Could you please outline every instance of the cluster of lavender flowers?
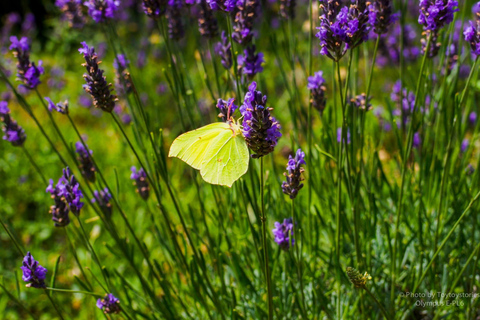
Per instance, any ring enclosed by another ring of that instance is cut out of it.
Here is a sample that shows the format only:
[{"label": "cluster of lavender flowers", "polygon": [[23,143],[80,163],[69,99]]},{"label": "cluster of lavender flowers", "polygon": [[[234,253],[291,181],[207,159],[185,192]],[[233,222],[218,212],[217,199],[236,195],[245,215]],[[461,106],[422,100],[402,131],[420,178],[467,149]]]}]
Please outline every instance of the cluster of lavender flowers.
[{"label": "cluster of lavender flowers", "polygon": [[69,211],[78,216],[84,204],[81,200],[83,198],[83,194],[81,190],[78,182],[72,173],[69,167],[63,170],[63,174],[60,178],[55,186],[53,179],[50,179],[50,183],[45,191],[50,194],[55,203],[51,208],[50,212],[56,227],[62,227],[67,226],[70,222]]},{"label": "cluster of lavender flowers", "polygon": [[48,110],[51,112],[55,110],[56,111],[62,114],[68,114],[69,110],[68,105],[68,101],[60,102],[56,104],[48,97],[45,97],[46,102],[47,100],[48,106]]},{"label": "cluster of lavender flowers", "polygon": [[437,42],[440,30],[445,26],[451,23],[454,18],[454,13],[458,11],[458,1],[452,0],[421,0],[419,14],[418,23],[422,25],[426,35],[426,39],[422,39],[422,50],[424,53],[427,49],[427,44],[429,41],[428,54],[427,52],[429,58],[435,57],[438,53],[441,44]]},{"label": "cluster of lavender flowers", "polygon": [[318,71],[312,76],[308,77],[308,82],[307,87],[310,91],[311,95],[311,102],[313,107],[322,114],[326,106],[326,100],[325,93],[326,89],[325,84],[326,81],[323,77],[323,71]]},{"label": "cluster of lavender flowers", "polygon": [[37,66],[36,64],[30,60],[30,47],[28,43],[28,39],[26,37],[22,37],[20,40],[15,36],[10,37],[11,44],[9,48],[13,53],[17,60],[17,80],[23,82],[23,86],[29,89],[34,89],[41,83],[40,76],[45,72],[42,66],[42,62],[40,59]]},{"label": "cluster of lavender flowers", "polygon": [[368,111],[372,109],[372,106],[370,102],[371,98],[372,97],[369,97],[367,98],[365,93],[361,93],[363,94],[358,95],[354,98],[351,99],[352,106],[360,110],[367,111]]},{"label": "cluster of lavender flowers", "polygon": [[82,11],[82,0],[56,0],[55,4],[62,12],[63,16],[62,18],[67,21],[70,27],[79,29],[83,27],[85,23],[85,18]]},{"label": "cluster of lavender flowers", "polygon": [[[417,33],[412,25],[406,23],[403,27],[403,33],[401,24],[397,23],[388,33],[381,35],[379,44],[378,55],[376,62],[377,66],[383,67],[392,64],[399,65],[402,54],[405,62],[413,62],[420,56],[421,52],[420,48],[417,45]],[[402,37],[403,47],[403,51],[400,51],[399,38]]]},{"label": "cluster of lavender flowers", "polygon": [[316,28],[320,31],[315,35],[320,41],[321,48],[320,53],[335,61],[339,61],[344,56],[348,49],[352,49],[368,39],[369,21],[369,10],[364,0],[358,0],[348,6],[341,7],[341,1],[320,0],[320,8],[323,14],[320,17],[320,26]]},{"label": "cluster of lavender flowers", "polygon": [[137,189],[137,194],[138,192],[142,199],[147,200],[149,196],[149,192],[150,190],[148,182],[146,173],[142,167],[138,171],[135,166],[132,166],[131,169],[132,173],[130,178],[134,181],[134,185],[136,185]]},{"label": "cluster of lavender flowers", "polygon": [[115,17],[115,13],[120,7],[120,1],[116,0],[88,0],[83,3],[88,9],[88,14],[94,21],[98,23],[105,22]]},{"label": "cluster of lavender flowers", "polygon": [[293,232],[294,226],[291,218],[287,218],[289,219],[284,219],[283,223],[275,222],[275,228],[271,231],[273,232],[274,240],[279,246],[283,250],[287,251],[290,247],[294,245],[295,241],[293,237]]},{"label": "cluster of lavender flowers", "polygon": [[86,62],[81,65],[86,68],[87,72],[83,76],[87,84],[84,86],[84,90],[91,95],[95,107],[110,113],[114,108],[117,97],[112,93],[111,84],[107,84],[105,75],[103,75],[104,71],[99,68],[99,63],[94,47],[89,47],[85,42],[81,42],[82,46],[78,51],[83,55]]},{"label": "cluster of lavender flowers", "polygon": [[22,272],[22,278],[24,282],[27,282],[27,287],[40,288],[45,288],[45,281],[47,269],[41,266],[38,261],[34,259],[30,252],[27,252],[27,254],[24,258],[21,268]]},{"label": "cluster of lavender flowers", "polygon": [[259,158],[272,152],[277,144],[278,139],[283,135],[280,132],[280,125],[277,121],[271,114],[272,108],[266,107],[267,97],[260,92],[256,90],[257,86],[256,82],[252,82],[249,87],[244,99],[244,102],[240,108],[240,111],[243,117],[243,127],[242,132],[249,147],[254,153],[251,158]]},{"label": "cluster of lavender flowers", "polygon": [[108,217],[110,217],[112,213],[112,206],[110,202],[112,198],[112,196],[109,191],[108,188],[104,188],[104,190],[95,190],[94,192],[94,196],[91,200],[92,203],[97,203],[106,215]]},{"label": "cluster of lavender flowers", "polygon": [[303,187],[303,183],[300,183],[304,180],[302,177],[302,173],[304,172],[304,168],[300,165],[306,165],[305,158],[305,153],[299,148],[293,158],[290,154],[286,170],[288,171],[284,174],[287,180],[282,183],[282,190],[284,194],[289,195],[290,199],[295,199],[299,192]]},{"label": "cluster of lavender flowers", "polygon": [[116,89],[118,93],[128,94],[132,92],[132,84],[130,80],[130,74],[127,69],[127,68],[130,63],[130,61],[126,59],[125,55],[121,54],[118,54],[113,63],[115,71],[116,77]]},{"label": "cluster of lavender flowers", "polygon": [[256,48],[254,44],[244,49],[244,55],[239,55],[237,60],[238,64],[239,71],[246,76],[249,81],[253,79],[256,74],[262,72],[263,70],[262,64],[264,61],[262,52],[256,53]]},{"label": "cluster of lavender flowers", "polygon": [[472,55],[473,53],[476,57],[480,55],[480,14],[478,11],[476,14],[476,18],[475,22],[471,21],[469,21],[469,25],[465,27],[464,34],[465,40],[470,44]]},{"label": "cluster of lavender flowers", "polygon": [[143,6],[144,12],[147,16],[151,18],[156,19],[165,14],[167,5],[167,0],[143,0]]},{"label": "cluster of lavender flowers", "polygon": [[16,121],[13,120],[10,116],[10,110],[6,101],[0,101],[0,119],[3,123],[2,130],[4,134],[3,139],[9,142],[14,146],[22,146],[26,139],[26,135],[24,129],[18,125]]},{"label": "cluster of lavender flowers", "polygon": [[199,30],[201,35],[206,38],[211,39],[217,36],[218,32],[218,27],[216,18],[214,16],[213,11],[209,5],[206,0],[199,0],[198,4],[200,9],[198,15],[198,20]]},{"label": "cluster of lavender flowers", "polygon": [[81,172],[85,179],[93,183],[96,179],[95,174],[96,169],[91,155],[94,151],[87,149],[82,141],[78,141],[75,145],[77,155],[78,165]]},{"label": "cluster of lavender flowers", "polygon": [[397,20],[398,16],[392,12],[392,5],[391,0],[373,0],[368,7],[369,11],[369,25],[373,28],[373,32],[379,35],[387,33],[390,26]]},{"label": "cluster of lavender flowers", "polygon": [[107,314],[114,313],[118,313],[121,311],[120,302],[113,294],[109,293],[102,299],[98,299],[96,305],[99,309],[103,310],[103,312]]},{"label": "cluster of lavender flowers", "polygon": [[221,41],[215,44],[215,53],[220,56],[222,66],[227,70],[229,70],[232,66],[233,62],[232,57],[231,44],[227,36],[225,31],[222,31],[221,37]]},{"label": "cluster of lavender flowers", "polygon": [[185,32],[184,25],[182,19],[182,10],[183,5],[182,0],[168,0],[166,13],[168,32],[170,38],[174,40],[179,40],[184,37]]}]

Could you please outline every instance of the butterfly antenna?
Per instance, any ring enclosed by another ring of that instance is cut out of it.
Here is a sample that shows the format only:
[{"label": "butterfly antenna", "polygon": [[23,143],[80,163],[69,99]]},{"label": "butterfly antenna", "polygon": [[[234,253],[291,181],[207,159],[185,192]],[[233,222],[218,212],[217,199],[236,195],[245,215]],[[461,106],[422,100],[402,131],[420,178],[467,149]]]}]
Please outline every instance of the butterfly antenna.
[{"label": "butterfly antenna", "polygon": [[233,105],[234,99],[232,99],[232,100],[228,107],[227,116],[227,120],[230,120],[230,113],[232,105]]}]

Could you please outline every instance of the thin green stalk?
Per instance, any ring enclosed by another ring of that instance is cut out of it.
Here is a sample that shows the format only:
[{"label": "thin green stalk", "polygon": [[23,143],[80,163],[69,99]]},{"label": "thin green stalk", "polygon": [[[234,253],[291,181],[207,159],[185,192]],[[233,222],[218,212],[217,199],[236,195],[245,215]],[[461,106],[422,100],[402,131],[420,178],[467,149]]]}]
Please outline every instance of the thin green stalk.
[{"label": "thin green stalk", "polygon": [[35,169],[42,179],[42,183],[43,181],[44,185],[48,185],[48,181],[43,174],[41,170],[38,166],[36,162],[35,162],[30,154],[26,148],[25,145],[22,145],[21,147],[25,154],[28,159]]},{"label": "thin green stalk", "polygon": [[411,124],[409,128],[407,143],[405,147],[405,153],[403,157],[403,163],[402,167],[400,193],[397,206],[397,212],[395,224],[395,229],[394,242],[391,263],[391,287],[390,298],[392,310],[392,314],[395,314],[395,298],[396,276],[396,257],[398,248],[398,239],[400,234],[399,229],[403,206],[403,201],[406,178],[408,159],[412,148],[413,132],[413,128],[415,124],[415,117],[417,110],[419,98],[419,94],[429,49],[431,38],[429,35],[419,74],[415,91],[415,97],[414,106],[412,114]]},{"label": "thin green stalk", "polygon": [[370,290],[365,286],[363,287],[368,294],[375,302],[379,307],[381,311],[387,320],[393,319],[388,313],[384,306],[380,303]]},{"label": "thin green stalk", "polygon": [[46,295],[56,311],[58,315],[61,320],[65,320],[64,319],[60,311],[60,310],[53,299],[48,293],[49,288],[45,288],[45,290],[44,290]]},{"label": "thin green stalk", "polygon": [[268,304],[268,319],[273,320],[273,296],[269,265],[267,239],[267,235],[266,226],[267,218],[265,213],[264,190],[264,157],[261,157],[260,162],[260,184],[261,206],[261,216],[262,230],[262,234],[264,253],[264,262],[265,276],[267,284]]},{"label": "thin green stalk", "polygon": [[[298,279],[299,280],[302,302],[302,306],[301,310],[304,318],[308,319],[306,308],[306,301],[305,297],[303,281],[302,272],[302,257],[299,252],[299,247],[298,243],[300,240],[300,236],[298,232],[296,232],[296,228],[295,209],[294,199],[292,199],[291,204],[291,210],[292,218],[293,230],[291,237],[292,241],[291,245],[295,251],[294,258],[296,253],[297,258],[295,259]],[[293,241],[293,237],[292,235],[296,235],[297,241],[295,242]]]},{"label": "thin green stalk", "polygon": [[96,297],[100,297],[100,298],[104,297],[104,295],[86,291],[82,291],[66,289],[62,289],[56,288],[46,287],[45,290],[57,292],[68,293],[73,294],[77,293],[89,295]]}]

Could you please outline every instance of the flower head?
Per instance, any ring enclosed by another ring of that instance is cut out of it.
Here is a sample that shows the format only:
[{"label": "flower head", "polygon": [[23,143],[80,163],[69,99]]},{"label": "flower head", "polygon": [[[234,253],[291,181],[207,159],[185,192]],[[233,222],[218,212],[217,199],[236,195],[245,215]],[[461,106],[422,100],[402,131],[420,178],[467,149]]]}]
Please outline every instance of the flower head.
[{"label": "flower head", "polygon": [[243,128],[242,132],[249,147],[254,153],[251,158],[259,158],[272,152],[276,145],[278,140],[282,135],[280,132],[280,126],[276,119],[269,113],[274,109],[266,107],[267,97],[263,96],[261,92],[256,90],[257,85],[256,82],[252,82],[249,87],[249,90],[245,96],[244,102],[240,108],[240,111],[243,117]]},{"label": "flower head", "polygon": [[464,35],[465,40],[470,44],[472,54],[476,55],[480,55],[480,15],[479,13],[475,22],[469,21],[469,23],[465,28],[463,33]]},{"label": "flower head", "polygon": [[223,67],[228,70],[231,68],[233,61],[232,62],[232,57],[231,44],[225,32],[226,31],[222,31],[221,37],[221,41],[215,44],[215,53],[221,57],[221,62]]},{"label": "flower head", "polygon": [[288,19],[294,19],[295,17],[295,12],[296,0],[280,0],[280,13],[283,18]]},{"label": "flower head", "polygon": [[274,240],[280,247],[281,249],[287,251],[290,247],[290,245],[294,245],[295,241],[293,238],[293,228],[294,226],[291,218],[287,218],[289,219],[284,219],[283,223],[277,222],[275,222],[275,228],[271,231],[273,232]]},{"label": "flower head", "polygon": [[86,148],[86,144],[81,141],[77,141],[75,145],[79,167],[83,176],[89,181],[93,183],[96,179],[95,174],[96,169],[91,155],[92,155],[93,151]]},{"label": "flower head", "polygon": [[422,25],[425,31],[433,32],[437,32],[446,25],[452,22],[454,18],[454,13],[458,11],[458,1],[454,0],[420,0],[420,7],[419,14],[418,23]]},{"label": "flower head", "polygon": [[169,1],[165,0],[143,0],[143,5],[144,13],[151,18],[157,18],[164,14],[166,10],[167,2]]},{"label": "flower head", "polygon": [[257,15],[257,10],[260,4],[259,0],[238,0],[235,7],[234,11],[235,17],[233,25],[233,30],[232,37],[234,41],[240,44],[245,45],[249,44],[253,37],[253,24]]},{"label": "flower head", "polygon": [[371,280],[371,276],[366,272],[362,275],[359,271],[351,267],[348,267],[346,271],[347,271],[347,275],[352,284],[357,288],[363,288],[366,286],[367,280]]},{"label": "flower head", "polygon": [[311,102],[313,106],[317,110],[322,113],[326,106],[326,100],[325,93],[326,89],[325,84],[326,81],[323,77],[323,71],[319,71],[308,77],[308,82],[307,87],[311,93]]},{"label": "flower head", "polygon": [[48,110],[51,111],[55,110],[56,111],[62,114],[68,114],[68,101],[62,102],[55,104],[53,102],[49,97],[45,97],[45,99],[48,103]]},{"label": "flower head", "polygon": [[55,5],[62,11],[63,15],[63,20],[68,21],[69,26],[73,28],[82,28],[85,23],[85,18],[84,18],[81,6],[82,4],[82,0],[56,0]]},{"label": "flower head", "polygon": [[41,83],[40,79],[40,75],[44,74],[44,69],[42,66],[42,61],[40,60],[37,65],[29,60],[30,49],[27,38],[23,36],[20,40],[15,36],[10,37],[11,44],[9,49],[13,51],[13,55],[17,58],[17,80],[23,82],[23,86],[29,89],[34,89]]},{"label": "flower head", "polygon": [[[402,55],[405,62],[413,62],[418,58],[421,52],[420,48],[417,45],[417,33],[415,29],[412,25],[406,24],[403,27],[403,33],[401,24],[396,23],[387,34],[383,34],[380,39],[377,61],[379,66],[387,66],[393,63],[397,65],[400,63],[400,59]],[[403,53],[400,49],[399,41],[400,37],[403,37]]]},{"label": "flower head", "polygon": [[200,8],[198,22],[200,34],[204,37],[210,39],[216,37],[218,33],[218,28],[217,21],[210,6],[208,4],[206,0],[200,0],[199,3]]},{"label": "flower head", "polygon": [[216,11],[218,10],[222,10],[226,12],[232,12],[234,9],[236,4],[236,0],[206,0],[207,4],[209,5],[212,10]]},{"label": "flower head", "polygon": [[110,217],[112,212],[112,206],[110,203],[111,198],[112,200],[112,196],[109,191],[105,186],[104,190],[95,190],[94,192],[94,196],[91,200],[92,203],[97,203],[107,216]]},{"label": "flower head", "polygon": [[263,56],[263,52],[255,53],[256,47],[254,45],[247,47],[244,51],[244,55],[238,55],[237,59],[238,65],[239,70],[240,69],[241,73],[247,76],[248,80],[252,80],[256,74],[263,71],[262,63],[264,62]]},{"label": "flower head", "polygon": [[117,0],[88,0],[83,3],[88,9],[88,13],[96,23],[104,22],[110,19],[114,18],[114,13],[118,10],[120,6],[120,2]]},{"label": "flower head", "polygon": [[132,83],[130,79],[130,74],[127,69],[130,62],[123,54],[118,54],[113,63],[115,71],[116,77],[116,86],[117,92],[125,93],[127,94],[131,92],[133,87]]},{"label": "flower head", "polygon": [[174,40],[179,40],[183,37],[185,33],[184,26],[182,19],[182,14],[181,10],[183,5],[181,0],[169,0],[168,3],[166,13],[168,32],[170,38]]},{"label": "flower head", "polygon": [[304,172],[304,168],[300,165],[306,165],[305,159],[305,153],[299,148],[296,153],[295,157],[289,156],[287,167],[287,172],[283,174],[285,175],[286,179],[282,184],[282,190],[284,194],[289,195],[291,199],[295,199],[299,191],[303,187],[303,183],[300,182],[304,180],[302,177],[302,173]]},{"label": "flower head", "polygon": [[89,47],[85,42],[81,42],[82,46],[79,51],[84,57],[86,62],[81,65],[86,68],[87,72],[83,76],[87,84],[83,86],[84,90],[91,95],[95,107],[107,112],[112,112],[117,98],[116,96],[112,94],[111,84],[107,84],[105,75],[103,75],[104,71],[100,69],[97,55],[95,51],[94,47]]},{"label": "flower head", "polygon": [[0,119],[3,123],[2,130],[4,134],[3,139],[10,142],[14,146],[22,146],[26,139],[26,135],[24,129],[18,125],[16,121],[13,120],[10,116],[10,110],[6,101],[0,101]]},{"label": "flower head", "polygon": [[397,15],[392,13],[392,0],[373,0],[369,6],[369,20],[370,24],[373,28],[374,32],[379,35],[384,34],[388,31],[389,26],[394,23],[397,19]]},{"label": "flower head", "polygon": [[47,269],[41,266],[38,261],[34,259],[30,252],[27,252],[27,254],[24,258],[21,268],[22,272],[22,277],[23,281],[28,282],[27,287],[41,288],[45,288],[45,283],[44,281],[46,277]]},{"label": "flower head", "polygon": [[315,35],[320,41],[321,48],[320,53],[336,61],[338,61],[346,53],[348,49],[352,49],[368,39],[368,19],[369,11],[364,0],[358,0],[353,4],[340,8],[340,1],[321,0],[320,7],[324,13],[320,18],[320,26],[316,28],[320,31]]},{"label": "flower head", "polygon": [[354,98],[351,99],[351,102],[352,106],[364,111],[368,111],[372,109],[372,106],[370,102],[371,98],[372,97],[369,97],[367,98],[365,93],[361,93],[363,94],[358,95]]},{"label": "flower head", "polygon": [[111,313],[118,313],[121,311],[120,304],[119,306],[120,302],[113,294],[109,293],[102,299],[98,299],[96,305],[99,309],[103,310],[104,314]]},{"label": "flower head", "polygon": [[[350,129],[348,128],[347,130],[346,137],[344,137],[344,143],[346,144],[350,144],[351,142],[351,138]],[[342,127],[338,127],[340,128],[337,128],[337,143],[340,143],[342,140]]]},{"label": "flower head", "polygon": [[231,98],[226,101],[222,99],[218,99],[216,107],[218,108],[220,112],[218,115],[218,117],[222,118],[223,121],[226,122],[230,120],[230,118],[234,113],[238,107],[238,106],[233,103],[235,98]]},{"label": "flower head", "polygon": [[134,180],[134,185],[138,186],[137,187],[137,193],[143,198],[141,199],[147,200],[149,196],[149,190],[150,190],[148,182],[146,173],[143,168],[141,168],[137,171],[136,167],[132,165],[131,169],[132,173],[131,174],[131,180]]}]

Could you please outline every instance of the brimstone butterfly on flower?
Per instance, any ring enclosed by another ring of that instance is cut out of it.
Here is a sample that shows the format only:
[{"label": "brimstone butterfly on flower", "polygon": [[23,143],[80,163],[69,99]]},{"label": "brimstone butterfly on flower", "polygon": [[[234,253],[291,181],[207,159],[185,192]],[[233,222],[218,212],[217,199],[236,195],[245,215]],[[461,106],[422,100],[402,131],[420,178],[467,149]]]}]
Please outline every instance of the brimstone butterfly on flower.
[{"label": "brimstone butterfly on flower", "polygon": [[187,132],[177,137],[171,145],[169,153],[169,157],[177,157],[195,169],[200,171],[202,178],[207,182],[213,184],[231,187],[235,181],[247,172],[249,161],[249,151],[241,130],[240,124],[236,122],[231,118],[227,117],[227,122],[219,122],[210,124],[192,131]]}]

